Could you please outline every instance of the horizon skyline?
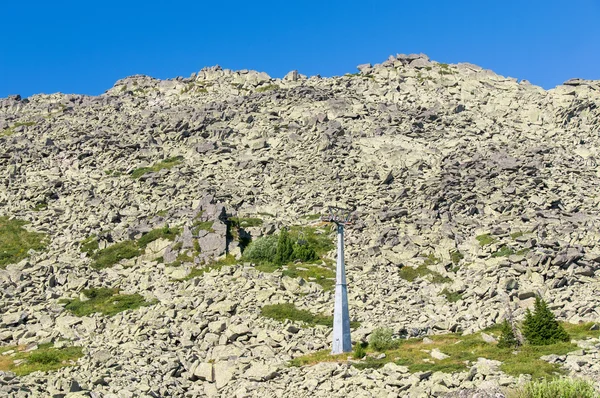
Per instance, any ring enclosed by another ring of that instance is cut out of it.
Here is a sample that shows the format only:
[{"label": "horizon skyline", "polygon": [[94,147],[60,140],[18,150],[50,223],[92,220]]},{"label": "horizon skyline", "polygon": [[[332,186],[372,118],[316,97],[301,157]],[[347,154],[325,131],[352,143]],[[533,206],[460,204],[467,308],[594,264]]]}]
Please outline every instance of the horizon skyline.
[{"label": "horizon skyline", "polygon": [[0,5],[0,14],[4,16],[3,29],[10,34],[0,44],[0,99],[15,93],[25,97],[40,93],[56,93],[98,95],[109,89],[117,80],[136,74],[148,75],[162,80],[179,76],[186,77],[204,67],[217,65],[230,70],[256,70],[278,79],[293,69],[306,76],[332,77],[355,72],[355,66],[366,63],[377,64],[398,53],[424,53],[437,62],[452,64],[463,62],[474,64],[500,75],[528,81],[547,90],[573,78],[600,81],[600,2],[593,0],[572,0],[567,6],[560,0],[532,0],[526,3],[510,0],[500,3],[483,3],[473,0],[456,3],[437,1],[410,3],[382,0],[376,3],[334,0],[324,3],[312,0],[289,4],[268,0],[250,3],[234,0],[226,4],[176,0],[169,3],[134,0],[127,1],[107,0],[101,3],[84,3],[73,0],[64,0],[58,4],[32,0],[28,2],[6,2]]},{"label": "horizon skyline", "polygon": [[[219,64],[207,65],[191,72],[187,75],[181,75],[161,78],[142,73],[137,73],[122,77],[114,81],[112,85],[100,93],[92,94],[72,92],[41,92],[32,94],[26,97],[22,95],[22,99],[37,95],[50,95],[54,94],[73,95],[95,96],[102,95],[112,88],[118,81],[135,76],[146,76],[160,80],[175,80],[179,78],[189,78],[192,74],[196,74],[206,68],[219,67],[225,70],[229,70],[233,72],[237,72],[246,70],[261,73],[267,73],[271,79],[283,79],[285,75],[296,69],[292,69],[278,76],[274,76],[265,71],[246,68],[233,69]],[[464,61],[455,63],[447,63],[450,65],[455,65],[464,63],[478,66],[485,70],[489,70],[500,76],[511,79],[517,79],[519,82],[524,80],[529,81],[532,85],[540,87],[546,91],[553,89],[567,81],[573,79],[591,80],[595,81],[600,79],[587,79],[575,76],[567,79],[563,82],[549,88],[544,87],[531,82],[527,79],[523,79],[516,76],[512,76],[504,75],[490,68],[486,68],[469,61]],[[344,75],[358,72],[357,66],[362,64],[357,64],[353,69],[343,73],[326,76],[319,73],[311,75],[304,74],[301,70],[296,70],[299,74],[304,75],[308,78],[318,76],[324,79],[344,76]],[[429,55],[424,53],[398,53],[390,54],[385,60],[378,62],[366,62],[362,63],[374,65],[380,64],[385,61],[391,56],[396,56],[402,54],[408,55],[415,54],[420,54]],[[431,62],[444,63],[430,57]],[[20,95],[18,92],[13,94],[8,94],[8,96],[15,95]]]}]

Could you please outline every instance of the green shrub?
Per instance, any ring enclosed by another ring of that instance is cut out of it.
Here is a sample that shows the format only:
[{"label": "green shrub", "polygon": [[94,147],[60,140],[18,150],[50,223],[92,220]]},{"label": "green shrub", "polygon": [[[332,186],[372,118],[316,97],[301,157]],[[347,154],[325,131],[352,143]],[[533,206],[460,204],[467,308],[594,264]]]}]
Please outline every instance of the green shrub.
[{"label": "green shrub", "polygon": [[393,331],[388,328],[378,328],[373,331],[369,337],[369,346],[376,350],[381,352],[392,349],[399,347],[399,341],[394,339],[393,338]]},{"label": "green shrub", "polygon": [[542,380],[529,382],[508,397],[515,398],[598,398],[600,395],[595,390],[593,384],[584,380],[566,379],[556,379],[552,380]]},{"label": "green shrub", "polygon": [[535,345],[548,345],[560,342],[567,342],[571,339],[565,330],[556,320],[554,315],[548,307],[546,302],[540,297],[536,296],[533,314],[528,308],[522,328],[523,335],[530,344]]},{"label": "green shrub", "polygon": [[518,341],[516,338],[511,325],[506,318],[502,323],[501,330],[501,334],[498,343],[498,348],[510,348],[518,346]]},{"label": "green shrub", "polygon": [[243,254],[245,259],[258,263],[268,262],[272,262],[274,260],[277,249],[278,240],[277,236],[273,235],[264,236],[250,242],[250,243],[245,249]]}]

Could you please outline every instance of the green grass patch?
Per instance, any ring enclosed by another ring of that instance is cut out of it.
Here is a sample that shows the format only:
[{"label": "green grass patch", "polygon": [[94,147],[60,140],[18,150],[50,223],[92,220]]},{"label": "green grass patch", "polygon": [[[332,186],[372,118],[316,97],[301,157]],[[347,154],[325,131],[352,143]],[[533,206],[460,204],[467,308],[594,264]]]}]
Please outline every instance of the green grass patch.
[{"label": "green grass patch", "polygon": [[[9,371],[13,372],[18,376],[23,376],[38,371],[47,372],[56,370],[66,366],[72,366],[76,365],[76,360],[83,356],[81,347],[72,346],[61,348],[55,348],[50,344],[42,344],[34,351],[24,352],[25,346],[12,346],[0,348],[0,354],[9,351],[15,351],[13,355],[0,355],[0,371]],[[17,361],[23,361],[16,364]]]},{"label": "green grass patch", "polygon": [[15,133],[14,129],[21,126],[32,126],[36,124],[35,122],[18,122],[13,125],[1,131],[0,132],[0,137],[5,136],[9,136]]},{"label": "green grass patch", "polygon": [[526,232],[518,231],[516,232],[510,234],[510,235],[513,240],[514,240],[526,234],[524,233]]},{"label": "green grass patch", "polygon": [[152,305],[148,302],[139,294],[126,295],[119,293],[119,289],[113,288],[93,288],[87,289],[82,292],[87,298],[84,302],[79,299],[67,300],[61,301],[66,303],[65,309],[77,316],[86,316],[95,313],[101,313],[108,316],[112,316],[123,311],[136,309],[143,306]]},{"label": "green grass patch", "polygon": [[179,279],[174,280],[176,281],[186,281],[195,278],[203,276],[204,274],[213,270],[221,270],[225,266],[229,266],[237,264],[237,261],[233,255],[229,254],[223,258],[219,260],[211,262],[211,263],[203,267],[196,267],[192,268],[190,273],[186,277]]},{"label": "green grass patch", "polygon": [[583,340],[589,338],[600,338],[600,330],[590,330],[596,324],[592,322],[575,324],[567,323],[560,323],[572,339],[579,340]]},{"label": "green grass patch", "polygon": [[130,259],[138,256],[143,253],[143,252],[135,241],[124,241],[122,242],[116,243],[103,249],[99,250],[92,255],[94,262],[92,265],[93,268],[100,269],[106,268],[112,266],[125,259]]},{"label": "green grass patch", "polygon": [[318,314],[316,315],[307,310],[303,310],[297,309],[295,305],[290,303],[281,303],[283,304],[266,305],[261,310],[261,315],[281,322],[288,320],[302,322],[309,326],[321,325],[326,326],[333,326],[333,317]]},{"label": "green grass patch", "polygon": [[9,219],[9,217],[0,217],[0,269],[5,268],[9,264],[14,264],[28,257],[28,250],[35,250],[37,251],[42,250],[46,247],[47,239],[47,235],[42,233],[32,232],[27,231],[23,226],[28,224],[27,221],[16,219]]},{"label": "green grass patch", "polygon": [[428,266],[429,265],[433,265],[437,264],[441,262],[441,259],[437,258],[433,253],[431,253],[425,258],[424,265]]},{"label": "green grass patch", "polygon": [[45,210],[48,208],[48,204],[44,202],[39,202],[41,203],[38,203],[34,206],[33,211],[37,211],[36,212],[40,211]]},{"label": "green grass patch", "polygon": [[342,362],[346,361],[350,353],[346,353],[335,355],[331,355],[331,349],[327,349],[325,350],[321,350],[308,355],[301,356],[293,359],[289,362],[289,366],[299,367],[301,366],[312,365],[323,362]]},{"label": "green grass patch", "polygon": [[[511,348],[498,348],[496,343],[487,343],[482,340],[481,332],[463,336],[458,334],[448,334],[427,336],[433,342],[425,345],[422,338],[416,338],[399,340],[397,348],[385,351],[387,357],[380,360],[370,359],[358,363],[357,367],[378,367],[388,362],[393,362],[399,365],[407,366],[411,372],[430,371],[439,371],[449,373],[467,371],[478,358],[483,358],[501,361],[500,370],[510,375],[517,376],[521,374],[529,374],[534,379],[551,379],[565,373],[557,364],[551,364],[539,358],[548,354],[563,355],[578,349],[577,345],[566,342],[543,346],[524,345],[517,349]],[[293,364],[299,366],[330,361],[337,362],[346,360],[347,355],[339,356],[330,356],[327,351],[320,351],[294,359]],[[575,325],[562,323],[563,327],[576,338],[581,339],[588,337],[598,337],[600,332],[589,330],[592,324]],[[430,354],[432,349],[437,349],[450,357],[442,360],[433,359]],[[499,324],[485,330],[486,333],[499,336]],[[367,356],[373,356],[377,352],[371,347],[366,347]]]},{"label": "green grass patch", "polygon": [[491,244],[496,242],[496,239],[489,234],[481,234],[483,235],[476,236],[476,240],[478,241],[480,246],[483,247]]},{"label": "green grass patch", "polygon": [[[282,304],[266,305],[261,309],[261,315],[281,322],[288,320],[301,322],[310,327],[318,325],[333,327],[333,317],[320,314],[314,314],[310,311],[297,309],[294,304],[290,303],[280,303]],[[351,322],[351,328],[355,328],[360,326],[360,322]]]},{"label": "green grass patch", "polygon": [[255,227],[259,226],[263,224],[263,220],[259,218],[253,218],[233,217],[229,217],[228,220],[231,225],[235,227],[241,228],[248,227]]},{"label": "green grass patch", "polygon": [[314,249],[318,256],[320,257],[335,249],[334,236],[333,232],[329,228],[306,226],[292,226],[289,230],[290,238],[299,243],[305,243]]},{"label": "green grass patch", "polygon": [[272,263],[264,262],[266,263],[260,263],[255,266],[255,269],[261,272],[268,273],[272,273],[279,270],[282,270],[282,266]]},{"label": "green grass patch", "polygon": [[271,84],[267,85],[261,86],[255,89],[256,92],[265,92],[279,89],[279,86],[274,84]]},{"label": "green grass patch", "polygon": [[408,266],[404,266],[399,270],[400,277],[410,282],[415,281],[418,277],[423,278],[428,280],[433,283],[437,284],[451,282],[450,278],[444,276],[438,272],[429,269],[428,265],[438,264],[439,260],[432,253],[425,259],[424,263],[415,268]]},{"label": "green grass patch", "polygon": [[131,178],[135,179],[139,179],[144,175],[151,172],[157,172],[164,169],[170,169],[182,163],[184,157],[180,156],[168,158],[152,166],[148,167],[144,167],[136,169],[131,173]]},{"label": "green grass patch", "polygon": [[121,260],[134,258],[144,253],[147,246],[152,242],[159,239],[166,239],[172,241],[181,233],[181,228],[171,228],[167,225],[161,228],[155,229],[144,234],[137,241],[131,240],[116,243],[103,249],[99,250],[99,244],[97,235],[93,235],[80,242],[80,251],[86,254],[94,260],[92,267],[98,269],[106,268],[115,265]]},{"label": "green grass patch", "polygon": [[80,250],[82,253],[86,253],[87,255],[91,257],[99,248],[98,237],[94,234],[84,240],[80,242]]},{"label": "green grass patch", "polygon": [[[168,264],[166,264],[166,266],[171,267],[176,267],[180,266],[185,263],[193,263],[194,261],[194,257],[190,256],[186,250],[185,252],[183,252],[179,253],[174,261]],[[163,260],[164,262],[164,257]]]},{"label": "green grass patch", "polygon": [[275,215],[272,214],[267,212],[257,212],[257,216],[258,215],[266,217],[275,218]]},{"label": "green grass patch", "polygon": [[464,260],[464,255],[459,251],[455,250],[457,251],[454,251],[450,252],[451,260],[454,265],[458,265],[463,258]]},{"label": "green grass patch", "polygon": [[320,214],[309,214],[301,217],[302,218],[311,221],[318,220],[322,217],[321,216]]},{"label": "green grass patch", "polygon": [[319,265],[307,264],[291,264],[286,267],[282,274],[294,278],[302,277],[304,280],[314,282],[322,286],[324,290],[332,290],[335,285],[335,271]]},{"label": "green grass patch", "polygon": [[105,170],[105,175],[110,176],[118,177],[119,176],[123,175],[123,173],[117,170]]},{"label": "green grass patch", "polygon": [[162,228],[155,229],[147,233],[143,234],[141,238],[137,242],[138,248],[144,249],[152,242],[159,239],[166,239],[172,241],[181,233],[181,228],[170,228],[167,224]]},{"label": "green grass patch", "polygon": [[506,257],[515,254],[515,251],[511,248],[505,245],[502,245],[497,251],[491,254],[491,257],[495,258],[498,257]]},{"label": "green grass patch", "polygon": [[212,229],[214,222],[212,221],[206,221],[194,220],[193,225],[192,223],[191,231],[194,236],[197,236],[201,230],[207,231],[210,232],[215,232],[213,228]]},{"label": "green grass patch", "polygon": [[450,75],[458,73],[451,69],[449,65],[444,63],[440,63],[439,65],[440,69],[438,71],[439,74],[444,75]]},{"label": "green grass patch", "polygon": [[440,295],[445,296],[448,302],[456,302],[462,299],[462,294],[455,292],[450,291],[446,288],[445,288],[441,291]]}]

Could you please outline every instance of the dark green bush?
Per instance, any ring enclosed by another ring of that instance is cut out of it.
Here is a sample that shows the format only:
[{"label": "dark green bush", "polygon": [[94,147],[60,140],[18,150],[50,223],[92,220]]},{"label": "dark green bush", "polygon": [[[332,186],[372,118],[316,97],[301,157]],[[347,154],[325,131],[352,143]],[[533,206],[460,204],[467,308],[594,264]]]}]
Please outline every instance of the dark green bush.
[{"label": "dark green bush", "polygon": [[541,297],[537,296],[536,299],[533,314],[528,308],[522,328],[523,335],[528,342],[533,345],[548,345],[560,342],[567,342],[571,339],[568,334],[561,325],[557,322],[553,313],[551,312],[546,303]]}]

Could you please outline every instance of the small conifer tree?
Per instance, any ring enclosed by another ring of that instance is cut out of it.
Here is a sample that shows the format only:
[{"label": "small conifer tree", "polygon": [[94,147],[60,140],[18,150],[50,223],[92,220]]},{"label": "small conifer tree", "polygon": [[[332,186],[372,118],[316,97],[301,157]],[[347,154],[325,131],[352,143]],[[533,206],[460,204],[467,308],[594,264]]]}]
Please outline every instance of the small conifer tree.
[{"label": "small conifer tree", "polygon": [[557,322],[553,313],[551,312],[546,303],[541,297],[537,296],[536,299],[533,314],[528,308],[523,325],[522,330],[524,336],[529,343],[533,345],[547,345],[556,343],[569,341],[570,337],[561,325]]},{"label": "small conifer tree", "polygon": [[281,265],[286,263],[293,259],[293,242],[288,233],[287,228],[283,228],[279,235],[275,257],[274,262],[276,264]]},{"label": "small conifer tree", "polygon": [[519,345],[512,328],[511,324],[510,324],[506,318],[502,324],[501,333],[498,343],[498,348],[507,348],[516,347]]}]

